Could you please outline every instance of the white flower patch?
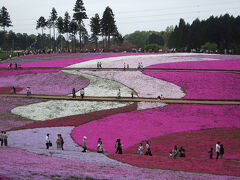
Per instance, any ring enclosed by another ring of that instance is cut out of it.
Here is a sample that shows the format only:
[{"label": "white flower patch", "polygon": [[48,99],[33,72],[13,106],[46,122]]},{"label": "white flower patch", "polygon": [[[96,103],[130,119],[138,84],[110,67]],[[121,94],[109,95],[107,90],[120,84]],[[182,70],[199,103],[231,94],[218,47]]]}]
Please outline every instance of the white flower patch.
[{"label": "white flower patch", "polygon": [[[139,97],[145,97],[156,98],[162,94],[163,94],[165,98],[181,98],[185,96],[185,93],[180,89],[182,88],[172,83],[167,82],[159,79],[148,76],[138,71],[82,71],[85,73],[98,76],[99,77],[103,77],[112,80],[120,82],[125,85],[133,89],[137,92]],[[138,104],[138,109],[145,109],[157,107],[166,105],[162,103],[146,103],[142,102]]]},{"label": "white flower patch", "polygon": [[[26,118],[39,121],[43,121],[57,118],[87,113],[97,111],[117,108],[129,105],[133,103],[106,102],[97,102],[75,101],[59,101],[53,100],[55,101],[50,101],[32,104],[24,106],[17,107],[11,110],[12,113],[19,115]],[[117,93],[120,88],[121,91],[121,96],[130,96],[131,92],[129,88],[118,82],[113,81],[105,79],[91,75],[84,74],[80,72],[76,71],[64,71],[64,72],[82,76],[90,80],[90,84],[85,90],[85,96],[116,96],[117,98]],[[80,92],[77,92],[77,95],[80,96]]]},{"label": "white flower patch", "polygon": [[[97,66],[97,62],[101,62],[103,68],[123,68],[123,64],[125,63],[130,65],[130,68],[137,68],[139,62],[143,62],[143,67],[147,67],[148,66],[157,64],[175,62],[196,61],[216,60],[220,60],[221,59],[212,58],[208,58],[190,57],[197,54],[191,53],[171,53],[167,54],[155,54],[137,55],[125,56],[115,57],[105,58],[87,61],[71,65],[66,68],[96,68]],[[200,54],[203,55],[205,54]]]},{"label": "white flower patch", "polygon": [[132,104],[130,103],[108,102],[83,101],[65,101],[53,100],[55,101],[50,101],[32,104],[25,106],[23,106],[17,107],[11,110],[12,113],[33,120],[39,121],[43,121],[57,118],[75,115],[104,110],[118,108],[126,106]]},{"label": "white flower patch", "polygon": [[[64,70],[63,72],[67,73],[81,76],[90,80],[90,84],[85,88],[84,87],[85,95],[86,96],[103,96],[101,97],[113,96],[117,97],[117,93],[120,88],[121,94],[121,96],[130,96],[131,94],[131,89],[118,82],[111,80],[103,76],[99,77],[97,76],[84,73],[74,70]],[[80,97],[80,93],[78,91],[77,93]]]}]

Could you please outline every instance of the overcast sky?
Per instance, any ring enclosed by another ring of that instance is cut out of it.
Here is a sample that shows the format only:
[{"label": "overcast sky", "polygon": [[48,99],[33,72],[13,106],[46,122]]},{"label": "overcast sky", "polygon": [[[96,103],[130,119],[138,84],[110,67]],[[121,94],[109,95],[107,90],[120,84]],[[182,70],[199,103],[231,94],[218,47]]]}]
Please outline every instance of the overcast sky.
[{"label": "overcast sky", "polygon": [[[137,30],[151,30],[160,31],[165,30],[167,26],[174,25],[174,26],[178,24],[180,18],[184,18],[186,22],[192,23],[193,19],[199,18],[200,20],[205,19],[212,15],[217,16],[228,13],[235,16],[240,15],[240,0],[162,0],[90,0],[83,0],[88,17],[91,18],[95,13],[99,13],[100,17],[102,16],[103,12],[107,6],[111,7],[113,11],[119,32],[124,35],[131,33]],[[40,30],[36,30],[36,22],[39,17],[43,16],[47,19],[50,15],[52,7],[55,7],[59,16],[64,16],[65,11],[68,11],[72,17],[74,7],[76,0],[0,0],[0,7],[5,6],[9,12],[13,27],[7,29],[16,32],[32,34],[36,34],[41,32]],[[89,31],[89,20],[85,20],[85,25]]]}]

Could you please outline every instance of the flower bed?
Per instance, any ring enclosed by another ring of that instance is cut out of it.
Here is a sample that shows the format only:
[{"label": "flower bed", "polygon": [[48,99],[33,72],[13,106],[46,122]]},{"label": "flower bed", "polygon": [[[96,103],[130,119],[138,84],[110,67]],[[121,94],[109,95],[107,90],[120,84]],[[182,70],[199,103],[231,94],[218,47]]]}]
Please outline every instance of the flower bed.
[{"label": "flower bed", "polygon": [[87,113],[73,116],[69,116],[55,119],[51,120],[41,121],[42,122],[37,122],[20,127],[17,127],[11,130],[31,129],[35,128],[48,127],[52,127],[71,126],[77,126],[88,123],[94,120],[96,120],[115,114],[124,113],[133,111],[137,109],[137,104],[135,103],[131,104],[131,105],[118,108],[114,109],[105,110]]},{"label": "flower bed", "polygon": [[239,56],[239,60],[220,60],[204,61],[200,61],[182,62],[169,63],[159,64],[147,67],[145,68],[163,68],[184,69],[210,69],[215,70],[213,69],[219,70],[217,69],[230,70],[240,70],[240,58]]},{"label": "flower bed", "polygon": [[[107,109],[116,108],[128,105],[132,103],[107,102],[98,102],[90,101],[92,102],[78,101],[48,101],[45,102],[19,107],[14,108],[11,112],[26,118],[39,121],[43,121],[62,117],[74,115],[81,114]],[[63,71],[69,73],[76,75],[82,76],[90,80],[89,86],[84,90],[86,96],[96,96],[96,94],[99,96],[116,96],[119,88],[121,91],[121,95],[124,96],[128,95],[132,92],[129,88],[117,82],[96,77],[91,75],[87,75],[77,71]],[[74,84],[70,87],[74,87],[73,85],[79,86],[80,85]],[[69,88],[69,83],[68,86]]]},{"label": "flower bed", "polygon": [[16,148],[0,148],[0,172],[1,176],[7,177],[10,179],[24,179],[28,178],[33,179],[83,179],[87,178],[106,179],[130,179],[134,180],[140,179],[144,179],[148,180],[153,179],[179,179],[179,178],[188,180],[193,179],[203,180],[208,179],[215,179],[226,180],[230,178],[234,180],[239,178],[235,177],[211,175],[207,174],[201,174],[182,172],[176,172],[164,170],[156,170],[141,168],[132,167],[116,166],[104,164],[84,162],[51,157],[42,156],[33,154]]},{"label": "flower bed", "polygon": [[186,91],[186,96],[183,98],[188,99],[232,99],[232,100],[236,99],[240,99],[240,95],[239,91],[240,87],[240,76],[237,74],[226,73],[216,72],[164,72],[148,71],[144,71],[144,74],[173,83],[181,87]]},{"label": "flower bed", "polygon": [[1,113],[0,120],[0,129],[3,130],[7,130],[13,128],[19,127],[28,124],[32,123],[33,121],[30,120],[13,114],[11,112],[12,109],[19,106],[26,105],[30,104],[45,101],[41,99],[32,99],[20,98],[16,98],[0,97],[0,115]]},{"label": "flower bed", "polygon": [[[137,149],[138,145],[129,148],[125,151],[126,155],[122,156],[118,155],[109,155],[114,159],[136,166],[147,168],[155,168],[177,170],[219,174],[231,175],[240,176],[240,129],[209,129],[207,130],[189,131],[187,132],[177,133],[159,137],[150,140],[151,145],[152,157],[140,156],[136,154]],[[169,153],[173,148],[176,144],[178,147],[183,146],[186,151],[186,157],[184,158],[177,157],[176,159],[169,159]],[[216,155],[215,150],[215,145],[218,140],[224,145],[225,151],[223,159],[215,160]],[[214,159],[209,159],[208,151],[209,151],[211,146],[214,149],[213,156]]]},{"label": "flower bed", "polygon": [[[49,94],[62,95],[71,93],[73,87],[75,87],[77,91],[78,90],[82,88],[84,88],[89,85],[90,81],[84,77],[68,74],[61,72],[57,72],[59,73],[41,73],[27,74],[15,76],[0,77],[1,86],[4,87],[10,87],[14,86],[21,87],[22,89],[19,93],[24,94],[26,93],[25,88],[27,87],[31,87],[31,92],[34,94]],[[1,88],[0,91],[1,93]]]},{"label": "flower bed", "polygon": [[102,138],[104,147],[107,152],[115,152],[114,146],[116,139],[121,138],[124,150],[142,141],[156,137],[177,132],[213,128],[219,128],[223,127],[230,128],[240,128],[239,120],[240,118],[239,112],[240,106],[224,106],[215,105],[217,106],[205,105],[171,105],[166,107],[140,111],[136,111],[109,116],[100,120],[91,122],[80,126],[74,129],[72,133],[72,137],[78,144],[82,143],[79,137],[88,136],[88,147],[94,151],[96,148],[96,142],[99,137]]}]

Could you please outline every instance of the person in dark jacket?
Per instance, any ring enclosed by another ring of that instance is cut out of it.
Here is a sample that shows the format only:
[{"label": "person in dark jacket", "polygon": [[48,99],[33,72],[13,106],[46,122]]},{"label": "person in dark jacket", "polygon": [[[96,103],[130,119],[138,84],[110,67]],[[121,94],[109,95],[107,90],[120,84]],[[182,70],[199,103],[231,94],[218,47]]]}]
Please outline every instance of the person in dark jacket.
[{"label": "person in dark jacket", "polygon": [[224,150],[223,144],[221,144],[220,147],[220,159],[222,159],[223,158]]},{"label": "person in dark jacket", "polygon": [[74,87],[72,90],[72,97],[75,98],[76,98],[76,91]]}]

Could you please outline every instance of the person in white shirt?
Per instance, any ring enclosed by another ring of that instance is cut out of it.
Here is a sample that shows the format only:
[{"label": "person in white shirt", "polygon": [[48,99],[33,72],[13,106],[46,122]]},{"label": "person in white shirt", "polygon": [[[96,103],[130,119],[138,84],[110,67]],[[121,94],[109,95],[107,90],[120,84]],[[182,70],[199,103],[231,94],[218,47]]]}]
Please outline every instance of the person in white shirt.
[{"label": "person in white shirt", "polygon": [[49,148],[51,142],[50,141],[49,134],[47,134],[45,140],[46,138],[46,149],[50,149]]},{"label": "person in white shirt", "polygon": [[220,151],[220,142],[217,142],[216,147],[216,154],[217,152],[216,159],[220,158],[219,157]]},{"label": "person in white shirt", "polygon": [[83,87],[80,91],[80,94],[81,98],[84,98],[84,89]]},{"label": "person in white shirt", "polygon": [[137,153],[141,155],[143,155],[143,146],[141,142],[140,145],[139,145]]}]

